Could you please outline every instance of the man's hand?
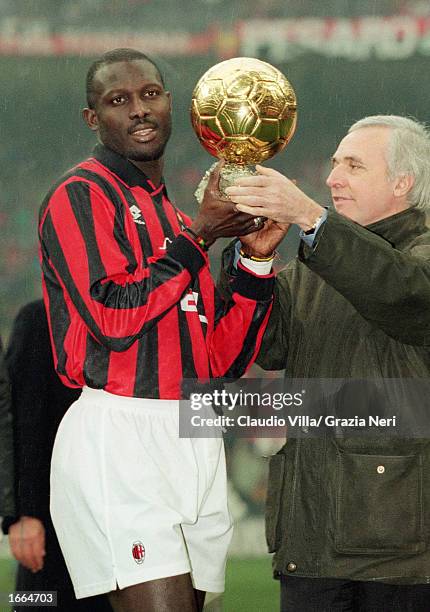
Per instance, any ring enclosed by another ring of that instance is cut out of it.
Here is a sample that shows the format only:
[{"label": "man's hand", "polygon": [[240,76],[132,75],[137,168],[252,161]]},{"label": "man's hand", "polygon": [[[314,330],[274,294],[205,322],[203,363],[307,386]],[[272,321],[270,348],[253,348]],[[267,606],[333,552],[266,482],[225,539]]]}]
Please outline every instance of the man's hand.
[{"label": "man's hand", "polygon": [[280,223],[268,219],[260,230],[245,236],[239,236],[244,252],[251,256],[260,257],[267,257],[272,255],[277,247],[285,236],[290,226],[290,223]]},{"label": "man's hand", "polygon": [[43,568],[45,552],[45,530],[41,521],[35,517],[22,516],[19,521],[10,526],[9,531],[9,543],[12,554],[18,562],[28,569],[35,573]]},{"label": "man's hand", "polygon": [[312,228],[324,209],[305,194],[290,180],[275,170],[258,165],[256,167],[258,175],[238,179],[233,186],[227,188],[226,192],[232,201],[236,202],[236,210],[256,216],[261,216],[269,218],[279,223],[297,224],[306,231]]},{"label": "man's hand", "polygon": [[219,178],[224,162],[220,161],[211,173],[198,214],[190,228],[197,234],[202,237],[209,247],[218,237],[229,237],[243,235],[256,231],[257,227],[252,216],[248,214],[237,212],[235,204],[228,199],[222,196],[219,191]]}]

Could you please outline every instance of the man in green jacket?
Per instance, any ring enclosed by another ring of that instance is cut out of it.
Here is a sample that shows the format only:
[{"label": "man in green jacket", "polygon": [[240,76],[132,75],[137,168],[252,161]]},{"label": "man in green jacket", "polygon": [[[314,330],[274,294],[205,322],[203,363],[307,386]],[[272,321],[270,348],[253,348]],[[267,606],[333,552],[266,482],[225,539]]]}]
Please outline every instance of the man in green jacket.
[{"label": "man in green jacket", "polygon": [[[408,118],[381,115],[366,118],[354,124],[336,149],[327,181],[334,207],[326,210],[301,191],[295,184],[274,170],[258,167],[259,175],[241,180],[227,191],[239,210],[285,223],[297,224],[302,230],[298,257],[278,275],[275,305],[257,362],[266,369],[285,369],[287,378],[397,379],[430,379],[430,235],[425,216],[430,206],[430,136],[424,126]],[[303,436],[290,439],[271,461],[266,530],[276,576],[281,579],[281,607],[283,612],[336,612],[340,611],[423,612],[430,610],[430,439],[380,436]],[[241,248],[253,256],[252,240],[244,237]],[[422,408],[430,399],[422,396]]]}]

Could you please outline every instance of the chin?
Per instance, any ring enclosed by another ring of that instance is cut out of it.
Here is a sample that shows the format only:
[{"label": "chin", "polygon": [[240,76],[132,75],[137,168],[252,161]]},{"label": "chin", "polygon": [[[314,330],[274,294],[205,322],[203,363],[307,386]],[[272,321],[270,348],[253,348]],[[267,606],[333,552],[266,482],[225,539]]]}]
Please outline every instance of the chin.
[{"label": "chin", "polygon": [[163,146],[158,147],[158,148],[151,151],[145,150],[147,151],[131,150],[126,152],[126,157],[132,161],[147,162],[159,160],[162,156],[164,152],[165,146],[163,143]]},{"label": "chin", "polygon": [[341,205],[339,206],[335,206],[335,209],[337,213],[353,221],[358,222],[356,212],[352,210],[348,210],[348,206],[344,207]]}]

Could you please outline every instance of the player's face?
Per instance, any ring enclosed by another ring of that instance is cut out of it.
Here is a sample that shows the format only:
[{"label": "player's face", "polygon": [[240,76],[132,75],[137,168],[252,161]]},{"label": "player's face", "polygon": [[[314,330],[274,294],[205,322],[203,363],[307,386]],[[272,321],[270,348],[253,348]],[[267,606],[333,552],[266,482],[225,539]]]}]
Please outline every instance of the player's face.
[{"label": "player's face", "polygon": [[98,132],[101,142],[111,149],[131,160],[147,162],[161,158],[171,133],[171,102],[170,93],[165,91],[158,72],[152,64],[145,60],[133,60],[104,65],[96,73],[94,83],[96,95],[95,109],[85,109],[84,117],[90,128]]},{"label": "player's face", "polygon": [[359,129],[348,134],[340,143],[332,159],[333,167],[326,181],[330,189],[334,206],[339,213],[362,225],[367,225],[397,213],[408,207],[405,198],[400,198],[396,196],[397,179],[390,180],[388,176],[387,156],[390,133],[390,128],[382,126],[373,126]]}]

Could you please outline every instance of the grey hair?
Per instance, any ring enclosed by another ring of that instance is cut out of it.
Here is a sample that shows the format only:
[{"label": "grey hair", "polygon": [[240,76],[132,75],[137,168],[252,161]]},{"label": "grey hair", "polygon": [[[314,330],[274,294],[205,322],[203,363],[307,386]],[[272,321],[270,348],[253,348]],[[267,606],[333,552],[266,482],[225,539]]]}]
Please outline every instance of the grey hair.
[{"label": "grey hair", "polygon": [[366,117],[356,122],[349,128],[348,133],[367,127],[380,126],[392,128],[389,142],[387,156],[388,174],[390,180],[403,175],[412,175],[414,179],[414,184],[408,195],[409,205],[421,209],[430,209],[430,134],[426,125],[410,118],[393,115],[375,115]]}]

